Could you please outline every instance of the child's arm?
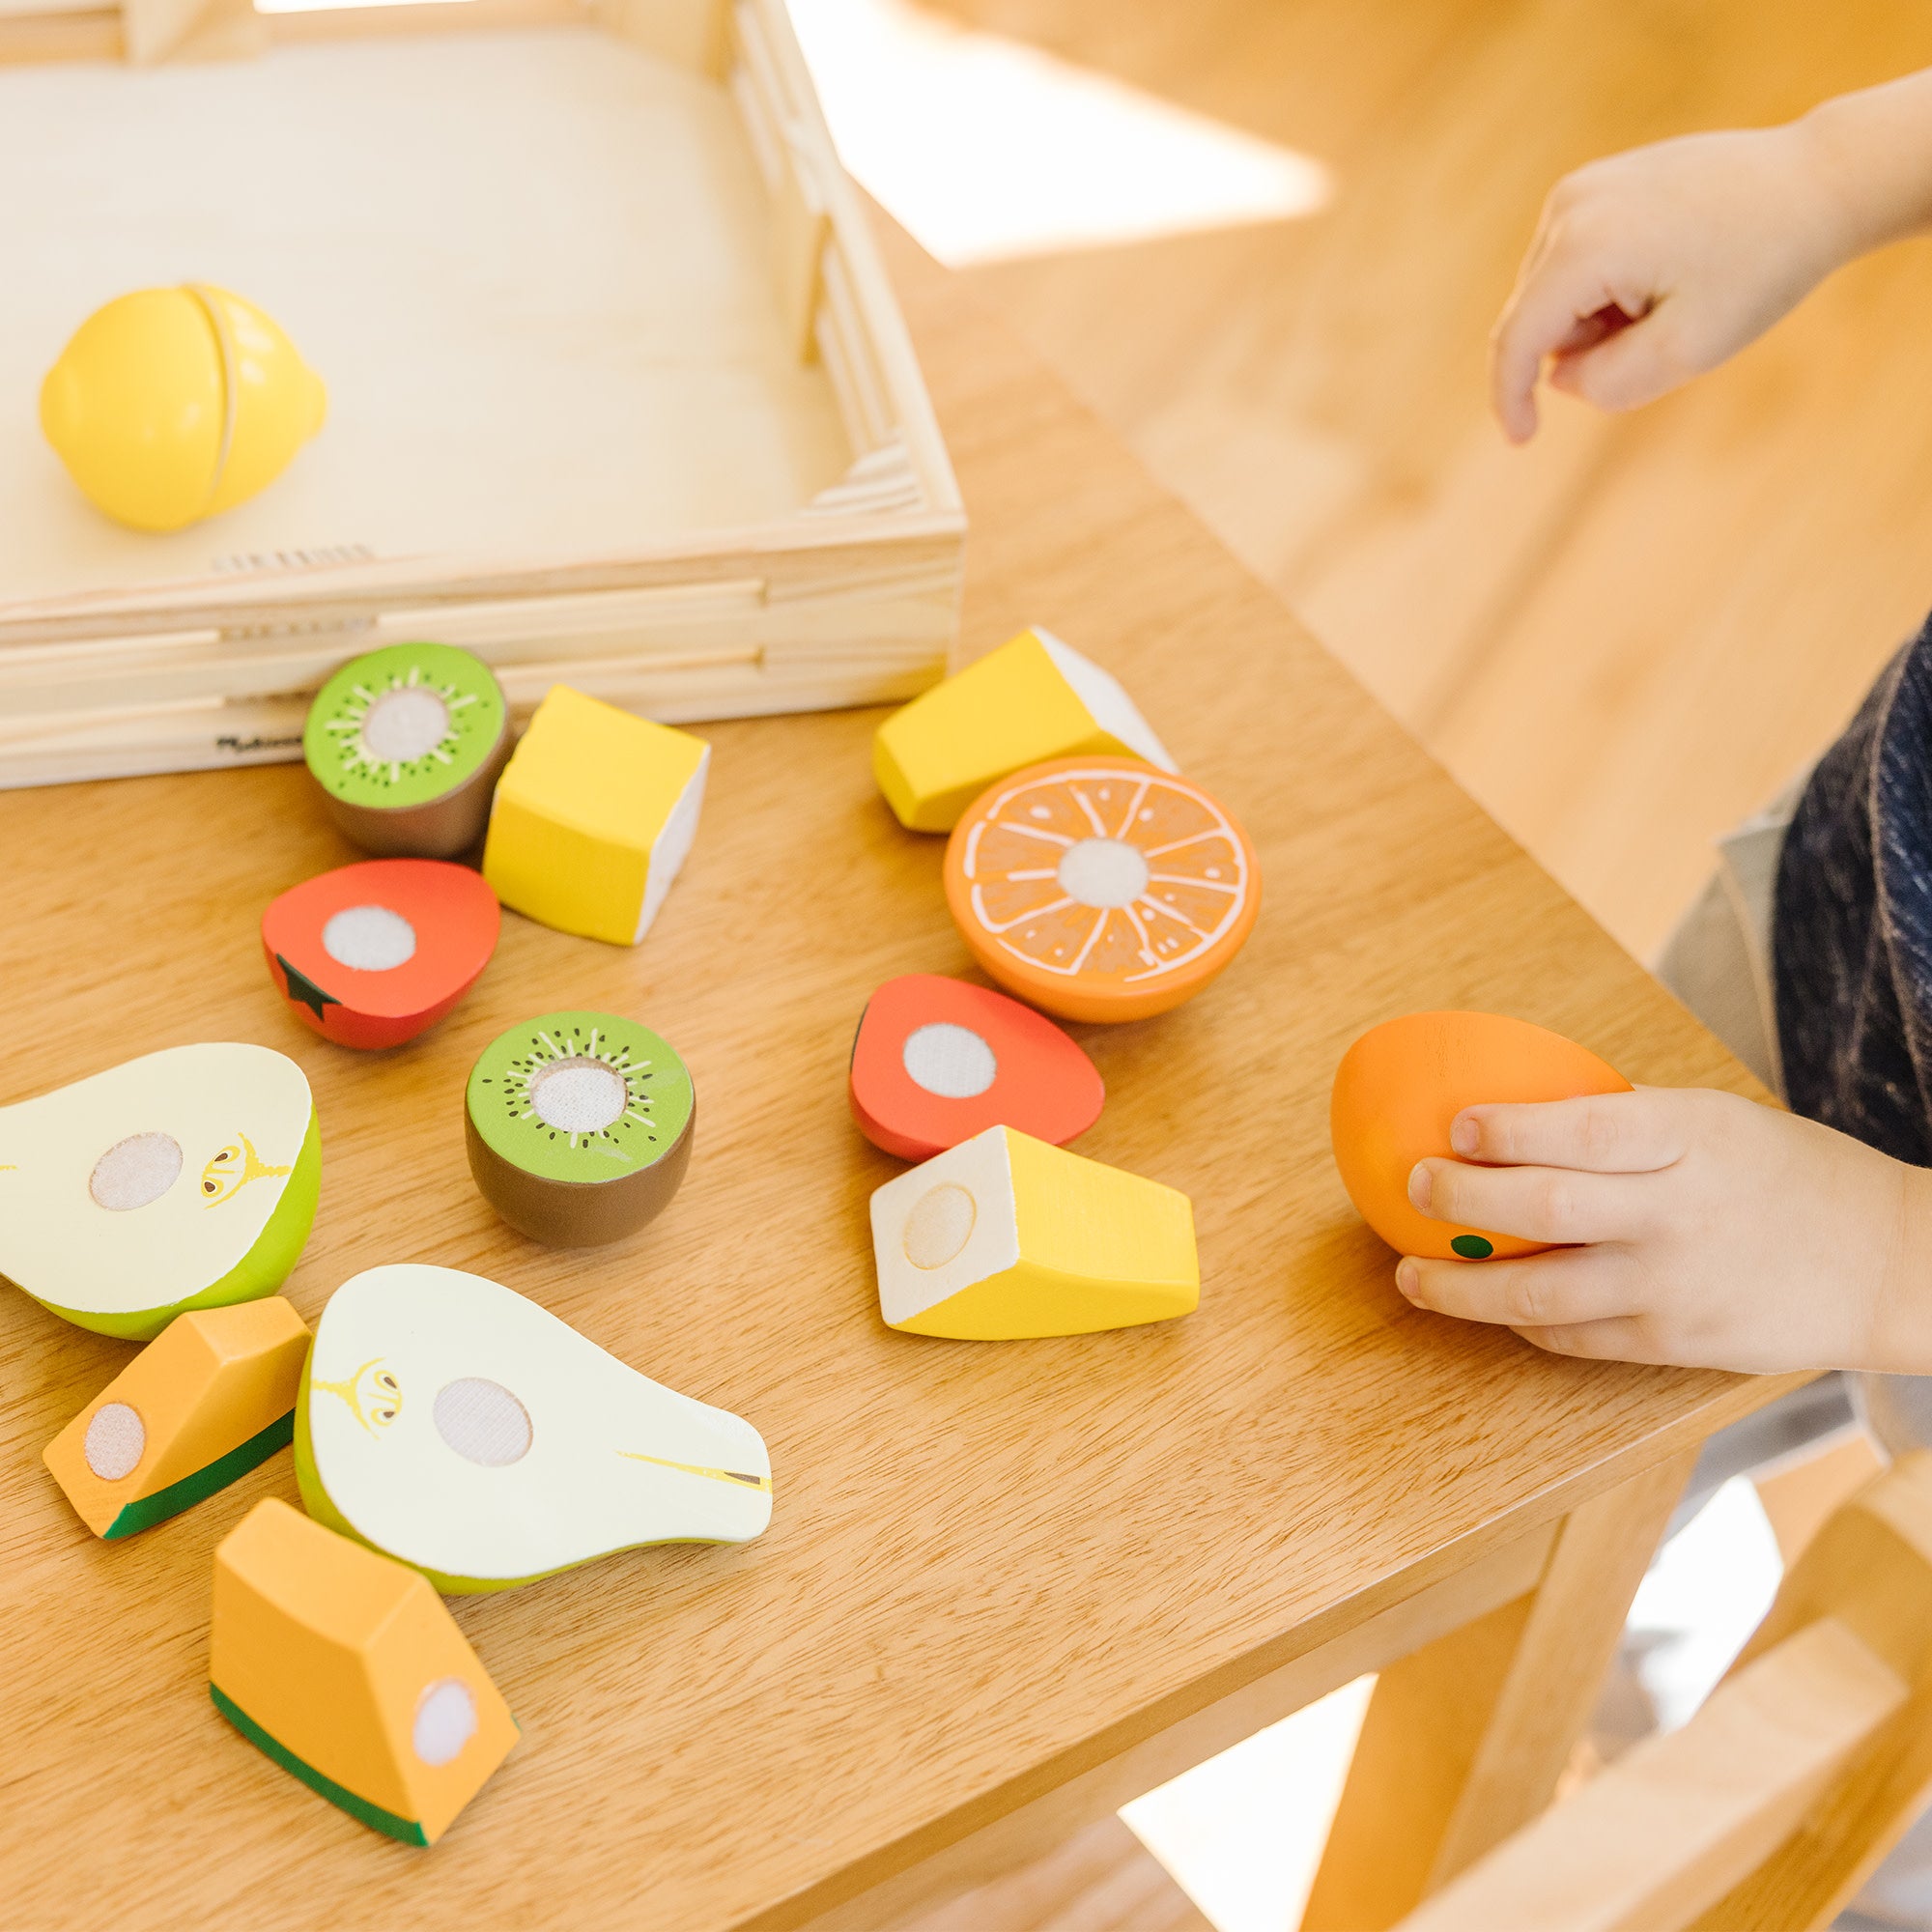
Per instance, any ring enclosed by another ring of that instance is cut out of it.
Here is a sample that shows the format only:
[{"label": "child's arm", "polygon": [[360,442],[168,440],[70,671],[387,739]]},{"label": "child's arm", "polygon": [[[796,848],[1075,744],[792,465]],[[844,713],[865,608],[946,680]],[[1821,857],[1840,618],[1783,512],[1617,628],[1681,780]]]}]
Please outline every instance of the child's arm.
[{"label": "child's arm", "polygon": [[1476,1263],[1405,1259],[1396,1269],[1399,1289],[1419,1307],[1511,1327],[1536,1345],[1563,1354],[1756,1371],[1838,1367],[1932,1374],[1932,1171],[1902,1163],[1829,1127],[1721,1092],[1641,1088],[1630,1094],[1538,1104],[1466,1108],[1451,1126],[1457,1159],[1425,1159],[1410,1176],[1412,1203],[1438,1219],[1569,1245],[1522,1259]]},{"label": "child's arm", "polygon": [[1608,410],[1634,409],[1717,365],[1763,332],[1829,273],[1855,256],[1932,224],[1932,70],[1832,100],[1785,128],[1685,136],[1592,162],[1561,180],[1548,197],[1536,236],[1492,339],[1491,376],[1492,406],[1511,440],[1525,440],[1536,429],[1535,383],[1547,356],[1551,385]]}]

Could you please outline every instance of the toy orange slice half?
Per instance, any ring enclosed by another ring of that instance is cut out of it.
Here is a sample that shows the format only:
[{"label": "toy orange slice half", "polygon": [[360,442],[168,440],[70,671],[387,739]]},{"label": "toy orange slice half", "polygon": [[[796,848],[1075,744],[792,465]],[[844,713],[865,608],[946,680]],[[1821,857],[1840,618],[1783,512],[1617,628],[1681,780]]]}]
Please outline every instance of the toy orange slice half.
[{"label": "toy orange slice half", "polygon": [[501,916],[495,893],[476,872],[454,863],[410,858],[368,861],[323,873],[282,894],[266,909],[261,929],[270,976],[292,1008],[313,1030],[344,1046],[373,1050],[403,1043],[444,1016],[481,974],[497,947]]},{"label": "toy orange slice half", "polygon": [[951,835],[945,868],[946,893],[954,921],[981,968],[1007,989],[1062,1017],[1093,1021],[1129,1021],[1171,1009],[1200,991],[1231,962],[1251,930],[1260,904],[1257,858],[1244,833],[1221,805],[1192,781],[1127,758],[1075,757],[1035,765],[992,786],[970,808]]}]

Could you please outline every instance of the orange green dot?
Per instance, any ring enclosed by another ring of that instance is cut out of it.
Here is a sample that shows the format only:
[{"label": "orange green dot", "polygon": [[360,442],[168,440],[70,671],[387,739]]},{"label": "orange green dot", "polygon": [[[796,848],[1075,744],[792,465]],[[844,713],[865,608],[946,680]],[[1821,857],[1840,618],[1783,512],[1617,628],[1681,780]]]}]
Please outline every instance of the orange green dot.
[{"label": "orange green dot", "polygon": [[1493,1253],[1493,1245],[1490,1240],[1480,1235],[1465,1235],[1453,1237],[1450,1244],[1454,1252],[1462,1258],[1474,1261],[1489,1259]]}]

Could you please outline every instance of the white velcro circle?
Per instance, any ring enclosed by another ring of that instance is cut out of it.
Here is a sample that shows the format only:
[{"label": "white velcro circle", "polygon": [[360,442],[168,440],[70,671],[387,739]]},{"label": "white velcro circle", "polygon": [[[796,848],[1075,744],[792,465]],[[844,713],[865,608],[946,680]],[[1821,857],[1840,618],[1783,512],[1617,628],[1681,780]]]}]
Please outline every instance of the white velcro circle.
[{"label": "white velcro circle", "polygon": [[1139,849],[1122,839],[1092,838],[1080,840],[1065,851],[1058,866],[1058,881],[1064,891],[1083,905],[1098,908],[1118,908],[1129,905],[1145,893],[1151,876],[1147,860]]},{"label": "white velcro circle", "polygon": [[939,1268],[955,1259],[967,1246],[978,1215],[974,1197],[958,1184],[947,1181],[931,1189],[916,1203],[906,1220],[902,1236],[903,1252],[914,1266],[928,1270]]},{"label": "white velcro circle", "polygon": [[438,746],[449,732],[450,715],[446,703],[437,692],[420,686],[404,686],[382,695],[369,709],[360,728],[361,745],[380,763],[408,763],[422,757]]},{"label": "white velcro circle", "polygon": [[417,946],[415,930],[408,920],[387,907],[370,904],[338,910],[326,923],[322,936],[324,951],[337,963],[356,971],[383,972],[401,966],[414,956]]},{"label": "white velcro circle", "polygon": [[536,1074],[530,1085],[531,1105],[539,1118],[555,1130],[576,1134],[600,1132],[623,1116],[629,1095],[623,1078],[603,1062],[584,1056],[577,1056],[556,1062]]},{"label": "white velcro circle", "polygon": [[987,1092],[998,1076],[998,1061],[989,1044],[981,1036],[963,1026],[944,1021],[920,1026],[903,1040],[902,1061],[907,1075],[923,1090],[942,1098],[969,1098]]},{"label": "white velcro circle", "polygon": [[474,1697],[463,1681],[449,1677],[428,1686],[419,1699],[412,1726],[412,1744],[416,1756],[427,1766],[439,1767],[454,1760],[479,1728]]},{"label": "white velcro circle", "polygon": [[446,1384],[436,1396],[433,1406],[433,1422],[446,1445],[468,1461],[488,1467],[505,1466],[522,1459],[530,1448],[533,1433],[527,1410],[513,1393],[493,1380],[467,1377]]},{"label": "white velcro circle", "polygon": [[91,1418],[84,1438],[84,1458],[91,1471],[102,1481],[113,1482],[127,1478],[138,1465],[146,1446],[145,1427],[137,1411],[126,1403],[105,1403]]},{"label": "white velcro circle", "polygon": [[126,1138],[108,1149],[99,1159],[90,1178],[89,1190],[97,1205],[116,1212],[143,1208],[163,1196],[180,1177],[184,1159],[181,1147],[171,1136],[158,1132],[147,1132]]}]

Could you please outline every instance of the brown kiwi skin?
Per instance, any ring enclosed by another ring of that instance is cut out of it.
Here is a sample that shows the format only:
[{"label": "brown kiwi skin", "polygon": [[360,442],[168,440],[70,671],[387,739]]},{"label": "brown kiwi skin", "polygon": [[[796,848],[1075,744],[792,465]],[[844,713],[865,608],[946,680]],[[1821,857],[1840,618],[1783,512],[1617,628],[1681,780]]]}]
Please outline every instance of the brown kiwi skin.
[{"label": "brown kiwi skin", "polygon": [[513,749],[515,736],[506,712],[501,730],[487,758],[468,780],[439,799],[412,808],[384,808],[355,805],[337,798],[310,775],[339,831],[355,844],[376,856],[415,857],[449,860],[469,851],[480,840],[488,824],[495,789]]},{"label": "brown kiwi skin", "polygon": [[593,1182],[558,1181],[528,1173],[501,1155],[485,1141],[465,1105],[466,1143],[472,1178],[487,1202],[508,1225],[534,1240],[554,1248],[606,1245],[636,1233],[664,1210],[677,1191],[689,1163],[696,1113],[695,1094],[691,1113],[676,1142],[655,1162],[625,1177]]}]

